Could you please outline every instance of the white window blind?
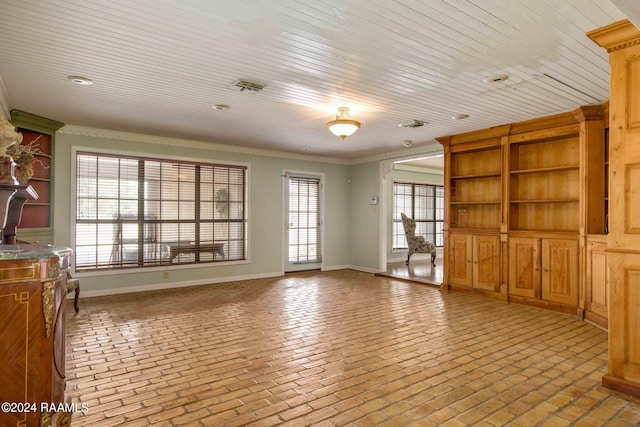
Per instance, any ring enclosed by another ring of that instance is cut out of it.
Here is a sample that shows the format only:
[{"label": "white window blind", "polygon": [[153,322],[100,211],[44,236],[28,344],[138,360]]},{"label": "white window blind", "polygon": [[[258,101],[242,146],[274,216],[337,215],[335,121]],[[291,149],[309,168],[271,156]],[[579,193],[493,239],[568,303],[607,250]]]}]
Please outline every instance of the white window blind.
[{"label": "white window blind", "polygon": [[246,259],[246,167],[123,156],[78,152],[76,159],[76,270],[114,268],[127,268],[175,264],[215,262]]}]

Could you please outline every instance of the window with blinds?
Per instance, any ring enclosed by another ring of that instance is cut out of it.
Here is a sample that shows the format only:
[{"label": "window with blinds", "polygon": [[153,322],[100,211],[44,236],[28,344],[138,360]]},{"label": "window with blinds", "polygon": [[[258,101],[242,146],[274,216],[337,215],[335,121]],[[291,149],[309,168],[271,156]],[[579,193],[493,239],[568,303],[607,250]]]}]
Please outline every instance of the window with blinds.
[{"label": "window with blinds", "polygon": [[444,186],[404,182],[394,182],[393,187],[393,249],[407,249],[407,244],[401,217],[401,213],[405,213],[409,217],[416,220],[416,235],[421,235],[428,241],[432,242],[440,248],[443,244],[444,198]]},{"label": "window with blinds", "polygon": [[246,259],[247,233],[246,206],[246,167],[79,152],[76,157],[76,211],[75,226],[76,270],[117,269],[176,264],[201,263],[242,260]]},{"label": "window with blinds", "polygon": [[289,246],[289,263],[309,263],[321,261],[321,239],[320,216],[320,178],[289,176]]}]

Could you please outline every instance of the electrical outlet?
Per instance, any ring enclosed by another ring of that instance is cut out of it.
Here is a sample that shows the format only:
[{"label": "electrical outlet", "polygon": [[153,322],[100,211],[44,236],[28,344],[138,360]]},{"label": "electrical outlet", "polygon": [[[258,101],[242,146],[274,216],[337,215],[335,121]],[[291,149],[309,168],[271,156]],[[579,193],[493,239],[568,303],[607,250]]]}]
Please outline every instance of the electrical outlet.
[{"label": "electrical outlet", "polygon": [[169,279],[169,273],[168,271],[164,271],[163,274],[163,278],[165,279]]}]

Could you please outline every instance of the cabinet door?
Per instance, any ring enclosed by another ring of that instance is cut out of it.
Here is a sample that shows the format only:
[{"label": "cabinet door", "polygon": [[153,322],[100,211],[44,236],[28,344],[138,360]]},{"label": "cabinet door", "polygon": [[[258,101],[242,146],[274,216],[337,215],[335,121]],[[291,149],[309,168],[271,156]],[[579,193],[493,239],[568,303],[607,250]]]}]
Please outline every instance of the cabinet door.
[{"label": "cabinet door", "polygon": [[451,233],[449,241],[449,267],[449,281],[453,284],[463,285],[471,287],[472,283],[472,235]]},{"label": "cabinet door", "polygon": [[493,235],[473,235],[473,287],[480,289],[499,292],[500,288],[500,237]]},{"label": "cabinet door", "polygon": [[578,244],[577,240],[565,239],[542,239],[542,298],[545,300],[573,305],[577,305],[578,301]]},{"label": "cabinet door", "polygon": [[589,243],[587,251],[587,277],[585,301],[585,307],[586,311],[597,315],[604,319],[608,319],[608,295],[609,283],[606,247],[606,243]]},{"label": "cabinet door", "polygon": [[[0,288],[0,343],[2,349],[0,353],[0,375],[1,379],[0,394],[0,402],[44,402],[41,397],[41,385],[38,378],[47,372],[41,372],[40,368],[42,359],[48,359],[48,354],[43,350],[44,332],[42,309],[42,297],[39,282],[26,282],[17,284],[3,284]],[[0,411],[0,426],[33,426],[40,425],[38,421],[39,417],[38,411],[20,412]]]},{"label": "cabinet door", "polygon": [[527,238],[515,237],[509,239],[509,293],[514,295],[535,298],[540,298],[541,294],[540,253],[540,247],[541,243],[539,238]]}]

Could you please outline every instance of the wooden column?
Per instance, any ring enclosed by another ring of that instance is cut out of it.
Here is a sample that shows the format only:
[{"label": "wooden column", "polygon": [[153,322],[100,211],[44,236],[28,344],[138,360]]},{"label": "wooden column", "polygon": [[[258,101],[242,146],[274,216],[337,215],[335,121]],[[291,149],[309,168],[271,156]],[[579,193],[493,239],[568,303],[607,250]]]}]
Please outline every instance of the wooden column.
[{"label": "wooden column", "polygon": [[609,335],[609,358],[608,373],[603,378],[603,385],[608,388],[640,397],[640,31],[628,21],[624,20],[588,33],[589,37],[600,46],[607,49],[611,66],[610,91],[609,176],[609,233],[607,237],[607,256],[610,278]]}]

